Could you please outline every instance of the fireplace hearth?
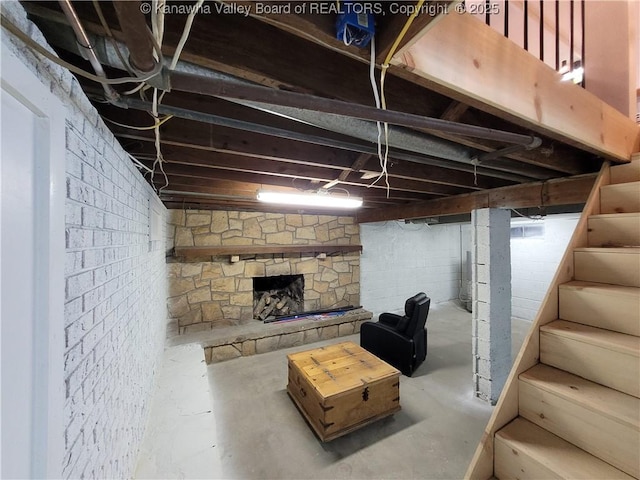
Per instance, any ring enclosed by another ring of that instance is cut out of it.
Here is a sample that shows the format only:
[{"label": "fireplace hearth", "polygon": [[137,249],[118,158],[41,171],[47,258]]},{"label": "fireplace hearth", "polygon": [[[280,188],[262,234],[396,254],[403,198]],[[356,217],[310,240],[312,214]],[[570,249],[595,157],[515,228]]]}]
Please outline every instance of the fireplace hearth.
[{"label": "fireplace hearth", "polygon": [[253,318],[257,320],[268,321],[278,316],[285,315],[292,315],[304,311],[304,275],[278,275],[280,276],[256,277],[253,278]]}]

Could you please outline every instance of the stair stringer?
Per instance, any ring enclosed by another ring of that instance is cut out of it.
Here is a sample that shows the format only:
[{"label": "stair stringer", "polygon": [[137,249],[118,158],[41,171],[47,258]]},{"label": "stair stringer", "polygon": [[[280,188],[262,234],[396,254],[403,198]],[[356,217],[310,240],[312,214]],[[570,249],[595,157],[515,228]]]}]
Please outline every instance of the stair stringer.
[{"label": "stair stringer", "polygon": [[575,248],[588,247],[588,216],[600,214],[600,187],[610,184],[610,163],[605,161],[596,179],[576,227],[545,296],[537,315],[529,331],[515,360],[502,392],[465,475],[464,479],[479,480],[485,480],[491,478],[494,474],[494,439],[495,433],[518,416],[519,409],[518,384],[519,375],[539,363],[539,328],[559,318],[559,285],[573,280],[574,272],[573,252]]}]

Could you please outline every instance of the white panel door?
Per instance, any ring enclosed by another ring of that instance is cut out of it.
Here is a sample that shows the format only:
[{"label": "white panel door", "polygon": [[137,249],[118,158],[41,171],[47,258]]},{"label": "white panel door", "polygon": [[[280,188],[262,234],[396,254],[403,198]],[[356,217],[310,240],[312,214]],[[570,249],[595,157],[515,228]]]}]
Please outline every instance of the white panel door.
[{"label": "white panel door", "polygon": [[35,323],[33,299],[35,295],[35,251],[33,222],[34,216],[34,155],[36,116],[12,96],[2,92],[1,106],[2,126],[2,141],[0,166],[1,178],[1,197],[0,256],[2,293],[0,308],[2,336],[2,361],[1,366],[2,392],[2,412],[3,478],[27,478],[31,476],[32,413],[30,408],[33,404],[32,372],[34,368],[34,331]]},{"label": "white panel door", "polygon": [[64,106],[2,43],[1,91],[0,222],[0,442],[0,477],[5,478],[59,478],[61,474],[63,437],[62,421],[64,396],[63,381],[64,237]]}]

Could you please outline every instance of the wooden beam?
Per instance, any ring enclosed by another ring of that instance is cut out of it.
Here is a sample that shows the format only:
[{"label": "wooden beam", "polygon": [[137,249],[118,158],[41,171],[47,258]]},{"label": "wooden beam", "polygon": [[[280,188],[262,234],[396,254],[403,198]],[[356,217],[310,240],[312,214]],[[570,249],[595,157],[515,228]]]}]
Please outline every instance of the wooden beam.
[{"label": "wooden beam", "polygon": [[[162,103],[192,110],[250,122],[312,135],[317,135],[342,141],[365,144],[369,143],[348,136],[335,133],[300,122],[251,108],[245,107],[219,98],[209,97],[205,103],[198,95],[174,91]],[[554,149],[542,151],[538,149],[531,151],[525,151],[514,154],[511,158],[544,168],[551,169],[574,175],[597,170],[597,168],[589,169],[589,162],[585,162],[584,158],[575,158],[575,152],[565,148],[557,153],[562,154],[559,160]],[[490,165],[509,169],[539,179],[552,178],[553,173],[520,166],[515,162],[504,159],[498,159]],[[504,145],[486,140],[479,141],[471,138],[441,135],[437,132],[428,132],[455,142],[461,143],[483,151],[491,151],[505,147]],[[500,122],[494,117],[476,111],[467,117],[470,121],[462,121],[461,123],[486,126],[492,129],[500,130]],[[440,118],[451,121],[461,121],[462,117],[469,109],[468,105],[453,101]],[[528,135],[528,130],[518,129],[517,133]],[[515,131],[512,127],[508,131]],[[113,113],[113,108],[109,110]]]},{"label": "wooden beam", "polygon": [[[302,163],[307,162],[317,164],[321,163],[338,166],[342,168],[349,168],[357,157],[357,153],[292,140],[280,139],[260,134],[248,132],[242,132],[224,127],[205,125],[194,121],[180,120],[180,122],[167,122],[161,129],[163,143],[200,148],[204,150],[218,151],[258,158],[283,160],[287,159]],[[132,131],[118,126],[111,126],[117,138],[132,140],[128,144],[129,148],[141,141],[153,141],[153,132]]]},{"label": "wooden beam", "polygon": [[[335,245],[313,244],[311,245],[246,245],[224,246],[184,247],[175,247],[175,256],[178,257],[237,255],[303,253],[325,253],[330,254],[335,253],[362,252],[362,245]],[[344,212],[349,215],[352,212]]]},{"label": "wooden beam", "polygon": [[[176,175],[168,175],[169,185],[161,193],[161,198],[170,195],[173,200],[181,199],[185,200],[199,197],[206,198],[208,202],[233,206],[240,205],[244,208],[252,208],[262,204],[256,200],[256,192],[266,185],[254,184],[253,188],[249,188],[249,184],[243,184],[237,181],[238,187],[233,187],[234,182],[224,181],[224,182],[199,178],[195,179]],[[410,197],[400,194],[392,194],[388,199],[384,191],[370,192],[361,192],[356,189],[350,189],[350,194],[364,197],[364,193],[367,193],[363,209],[388,207],[400,204],[408,204],[416,201],[416,197],[422,197],[424,201],[435,198],[433,195],[419,195]],[[287,186],[276,185],[274,189],[285,190]],[[164,178],[155,185],[159,188],[164,184]],[[288,191],[298,191],[289,188]]]},{"label": "wooden beam", "polygon": [[174,90],[166,96],[163,104],[203,113],[211,114],[227,118],[273,127],[311,136],[320,136],[331,139],[365,145],[369,143],[344,134],[333,132],[301,121],[249,107],[219,98],[213,97],[207,97],[204,101],[202,96]]},{"label": "wooden beam", "polygon": [[344,170],[337,179],[339,182],[346,181],[348,177],[351,172],[359,172],[373,156],[369,154],[361,154],[355,161],[352,166],[349,170]]},{"label": "wooden beam", "polygon": [[[596,166],[584,158],[585,154],[579,158],[574,149],[570,149],[562,145],[555,145],[543,141],[543,145],[532,151],[523,150],[506,156],[505,158],[509,158],[532,165],[573,175],[582,174],[597,170]],[[470,113],[470,107],[464,103],[454,100],[441,115],[441,119],[451,121],[485,126],[492,129],[496,123],[496,118],[476,110]],[[463,144],[487,152],[501,149],[506,145],[486,140],[479,141],[469,137],[458,137],[437,132],[427,131],[433,135]],[[502,165],[507,169],[511,163],[498,159],[489,163],[494,166]],[[550,178],[554,176],[549,171],[545,177],[542,171],[538,179]],[[563,154],[557,155],[556,149],[561,150]],[[515,129],[511,130],[523,130],[519,133],[526,133],[525,129]]]},{"label": "wooden beam", "polygon": [[[379,36],[376,58],[376,63],[382,65],[394,43],[401,33],[417,4],[417,0],[414,2],[398,2],[388,6],[389,11],[382,17]],[[450,0],[438,0],[425,2],[398,45],[394,53],[397,54],[410,45],[418,38],[425,34],[428,30],[440,20],[442,15],[446,14],[453,3],[458,3]]]},{"label": "wooden beam", "polygon": [[[195,138],[199,138],[198,143],[208,145],[216,141],[220,138],[224,139],[224,148],[228,149],[232,142],[229,138],[235,136],[236,144],[241,150],[235,151],[245,151],[250,143],[250,139],[254,139],[255,144],[254,149],[276,153],[280,152],[273,144],[289,147],[296,147],[294,156],[289,158],[303,158],[313,156],[318,152],[318,160],[333,163],[336,156],[349,156],[355,159],[358,154],[330,146],[318,145],[308,142],[277,137],[260,133],[246,132],[233,128],[214,126],[205,123],[177,118],[165,124],[161,128],[162,138],[166,138],[166,134],[176,133],[182,138],[190,138],[192,144],[196,143]],[[506,178],[520,177],[520,181],[532,179],[545,179],[554,176],[553,172],[511,161],[497,159],[489,168],[481,170],[485,177],[503,178],[507,172]],[[441,168],[448,168],[473,174],[473,166],[467,163],[459,162],[450,162],[440,159],[436,159],[432,156],[413,153],[401,152],[409,156],[405,160],[417,163],[429,163],[433,162]],[[110,109],[107,118],[116,119],[121,123],[125,122],[124,117],[131,114],[121,111]],[[131,138],[152,137],[151,132],[136,132],[132,134],[128,133],[122,134]],[[126,127],[116,125],[112,128],[116,134],[121,130],[126,131]],[[360,151],[361,141],[355,139],[353,150]],[[375,151],[375,147],[370,144],[362,146],[365,151]],[[469,183],[472,189],[477,186],[482,188],[479,182],[476,186],[475,177],[474,181]],[[143,125],[149,125],[149,121],[145,115],[142,121]],[[394,150],[390,154],[390,158],[401,154]],[[301,151],[308,145],[306,155]],[[322,151],[327,152],[323,158]]]},{"label": "wooden beam", "polygon": [[[167,139],[163,134],[162,149],[165,159],[201,166],[218,166],[232,170],[248,170],[262,172],[272,171],[291,176],[302,176],[306,167],[317,167],[325,169],[333,169],[336,173],[340,171],[342,175],[355,167],[360,171],[376,175],[381,172],[377,157],[368,156],[364,154],[349,167],[341,165],[335,165],[325,162],[298,161],[285,158],[266,158],[207,148],[201,145],[185,144]],[[477,176],[477,186],[473,185],[474,178],[472,173],[462,172],[409,162],[391,159],[388,168],[390,176],[400,179],[429,182],[443,185],[473,189],[494,188],[511,184],[507,181],[481,176]],[[155,149],[152,136],[119,135],[122,139],[141,140],[139,144],[131,146],[130,151],[138,158],[155,158]],[[367,162],[359,168],[359,161],[366,158]]]},{"label": "wooden beam", "polygon": [[[259,159],[221,152],[213,152],[169,145],[162,148],[163,158],[171,165],[177,165],[206,167],[215,171],[222,170],[232,172],[252,173],[266,176],[270,175],[287,178],[296,178],[320,181],[335,178],[337,172],[342,171],[331,166],[319,164],[313,165],[303,165],[266,159]],[[149,154],[137,155],[139,158],[155,156],[155,147],[149,144],[143,150]]]},{"label": "wooden beam", "polygon": [[[465,172],[411,162],[398,160],[391,158],[388,170],[390,176],[401,179],[423,181],[473,189],[482,189],[495,188],[512,184],[505,180],[479,175],[475,178],[472,172]],[[245,157],[260,166],[260,159],[288,164],[298,165],[319,166],[344,171],[350,169],[355,162],[336,160],[295,160],[291,159],[224,149],[224,145],[216,146],[220,138],[213,133],[211,140],[213,146],[209,147],[205,144],[185,143],[181,142],[182,137],[163,133],[162,138],[162,146],[168,148],[176,148],[192,149],[196,152],[210,152],[219,153],[224,156],[228,154],[241,158]],[[155,151],[152,134],[140,132],[135,134],[116,133],[117,137],[122,139],[124,145],[134,154],[153,155]],[[371,157],[359,171],[378,175],[381,171],[377,157]],[[192,129],[190,134],[194,133]]]},{"label": "wooden beam", "polygon": [[357,217],[358,223],[364,223],[390,220],[418,218],[433,216],[467,213],[474,209],[483,208],[521,208],[576,204],[584,203],[590,192],[597,174],[589,174],[578,176],[506,187],[463,195],[453,196],[400,207],[395,207],[369,212],[358,213]]},{"label": "wooden beam", "polygon": [[449,121],[459,121],[466,111],[468,110],[469,106],[461,102],[454,100],[447,108],[440,117],[441,119]]},{"label": "wooden beam", "polygon": [[[543,137],[543,143],[540,147],[529,151],[525,150],[508,155],[507,157],[518,161],[572,175],[576,175],[595,172],[599,170],[602,161],[594,155],[575,148],[555,140]],[[468,108],[459,120],[464,123],[477,124],[492,128],[504,124],[501,120],[494,116],[473,108]],[[487,151],[487,147],[492,150],[504,147],[496,142],[486,142],[481,145],[475,142],[468,146]],[[512,130],[522,133],[530,132],[530,130],[512,124]],[[454,140],[467,145],[471,139],[458,137]]]},{"label": "wooden beam", "polygon": [[[234,181],[270,185],[279,185],[300,188],[312,189],[310,182],[328,182],[331,178],[306,177],[302,175],[289,175],[252,171],[244,171],[221,169],[214,165],[201,166],[177,161],[171,161],[165,158],[164,171],[168,174],[195,178]],[[469,191],[468,189],[412,180],[401,180],[394,178],[389,178],[390,189],[394,191],[410,192],[421,194],[444,195],[455,195]],[[379,182],[375,185],[369,186],[369,181],[364,180],[344,181],[342,185],[377,190],[386,190],[385,182]],[[151,167],[152,161],[142,161]],[[162,176],[156,175],[156,179],[160,180]]]},{"label": "wooden beam", "polygon": [[[270,86],[323,95],[327,97],[353,101],[365,105],[374,105],[374,100],[368,83],[369,67],[367,63],[342,55],[315,43],[301,38],[258,20],[237,15],[209,15],[206,22],[194,22],[189,39],[182,54],[181,59]],[[387,78],[387,102],[391,109],[402,104],[414,113],[429,116],[442,109],[448,101],[437,94],[432,95],[407,81],[396,78]],[[167,53],[172,53],[172,46],[177,45],[183,29],[183,20],[169,16],[166,21],[164,43]],[[344,82],[345,78],[362,78],[362,82]],[[407,96],[414,96],[409,102]]]},{"label": "wooden beam", "polygon": [[452,14],[445,17],[398,59],[399,73],[405,72],[416,81],[427,87],[475,107],[577,147],[619,162],[627,162],[640,145],[640,128],[630,119],[580,87],[561,80],[561,75],[483,23],[467,14]]},{"label": "wooden beam", "polygon": [[[163,145],[186,147],[201,151],[217,152],[301,165],[318,166],[340,170],[350,169],[360,156],[358,153],[291,140],[282,139],[223,127],[214,126],[193,121],[175,118],[161,126],[161,139]],[[400,178],[429,181],[446,185],[479,189],[500,187],[512,183],[505,180],[480,174],[475,177],[472,171],[460,171],[455,164],[450,169],[394,159],[391,154],[389,166],[390,175]],[[115,125],[109,124],[112,130],[121,141],[127,150],[134,154],[138,152],[152,153],[146,145],[155,141],[152,131],[134,131]],[[101,107],[101,111],[105,117],[123,123],[142,126],[151,124],[149,116],[145,112],[129,111],[112,107]],[[369,172],[380,172],[377,157],[372,157],[361,170]]]},{"label": "wooden beam", "polygon": [[250,202],[230,201],[223,199],[210,198],[207,194],[185,195],[182,196],[178,195],[161,193],[160,197],[167,208],[180,209],[230,210],[249,211],[255,212],[257,211],[264,212],[317,214],[344,215],[344,210],[328,210],[325,208],[300,208],[300,206],[292,206],[267,204],[260,202]]}]

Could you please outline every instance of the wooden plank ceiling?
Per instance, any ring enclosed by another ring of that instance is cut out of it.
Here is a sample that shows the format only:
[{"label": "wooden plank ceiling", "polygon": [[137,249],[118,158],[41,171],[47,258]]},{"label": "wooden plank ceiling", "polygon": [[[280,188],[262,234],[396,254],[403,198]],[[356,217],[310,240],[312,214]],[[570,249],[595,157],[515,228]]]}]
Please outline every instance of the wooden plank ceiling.
[{"label": "wooden plank ceiling", "polygon": [[[425,210],[432,215],[463,213],[484,191],[511,192],[517,206],[534,206],[544,202],[544,184],[549,180],[596,172],[602,160],[591,153],[516,125],[394,74],[394,67],[389,68],[385,84],[387,109],[542,138],[542,145],[532,150],[521,150],[473,165],[470,158],[506,147],[510,144],[423,129],[393,127],[414,137],[440,142],[445,150],[457,152],[459,159],[439,150],[391,147],[388,164],[388,189],[384,179],[372,183],[381,171],[375,139],[358,136],[326,117],[324,128],[220,98],[174,90],[165,93],[161,105],[199,114],[190,119],[175,116],[159,127],[165,179],[156,164],[154,174],[145,176],[157,189],[167,208],[274,210],[257,202],[256,191],[266,187],[313,191],[332,181],[337,194],[347,193],[365,198],[359,217],[368,220],[417,216]],[[362,105],[375,106],[369,75],[369,49],[347,46],[335,38],[335,2],[323,2],[324,13],[297,15],[293,13],[255,15],[255,2],[233,2],[252,10],[252,15],[217,12],[216,3],[206,3],[210,8],[196,17],[180,60],[264,86]],[[101,85],[82,79],[81,84],[125,149],[147,167],[154,168],[156,153],[154,130],[139,130],[154,123],[152,117],[143,109],[124,109],[104,101]],[[90,65],[62,40],[68,27],[57,2],[22,2],[26,9],[62,58],[90,71]],[[389,2],[363,2],[376,9],[377,47],[376,76],[379,80],[380,65],[409,17],[389,12]],[[166,14],[162,50],[166,60],[171,58],[182,35],[186,14]],[[581,202],[590,188],[582,178],[568,179],[552,198],[556,205]],[[91,2],[72,2],[83,25],[91,35],[108,36]],[[112,1],[99,1],[107,23],[116,41],[125,41]],[[401,46],[426,30],[435,16],[419,15],[401,42]],[[128,76],[126,72],[112,66],[106,69],[109,77]],[[214,115],[225,120],[212,125],[201,114]],[[298,5],[305,2],[266,2],[262,5]],[[136,84],[114,86],[120,94]],[[429,203],[436,207],[426,210],[418,208]],[[531,205],[522,203],[522,198],[531,198]],[[240,127],[227,120],[244,122]],[[151,25],[150,15],[145,15],[147,25]],[[261,128],[247,129],[247,123]]]}]

